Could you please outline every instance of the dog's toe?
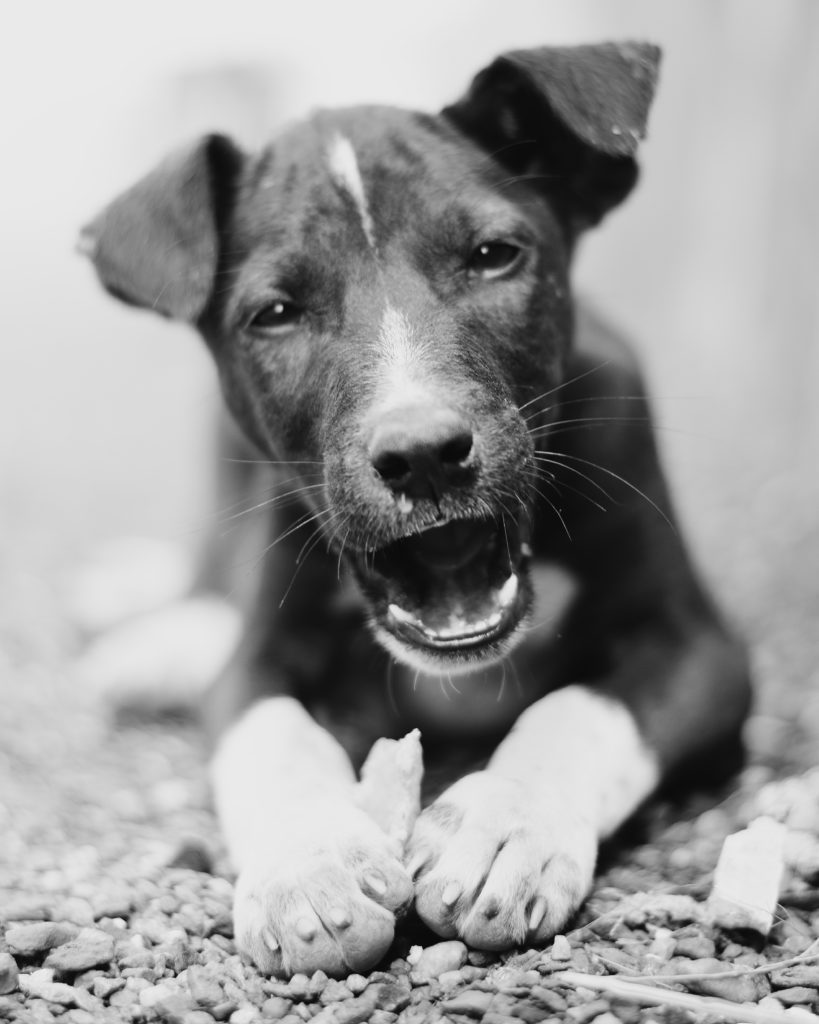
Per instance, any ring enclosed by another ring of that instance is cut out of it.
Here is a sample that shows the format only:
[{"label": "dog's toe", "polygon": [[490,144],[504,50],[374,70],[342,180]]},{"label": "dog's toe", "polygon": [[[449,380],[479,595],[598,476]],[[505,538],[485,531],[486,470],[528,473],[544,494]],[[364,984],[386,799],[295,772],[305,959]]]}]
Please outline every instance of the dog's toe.
[{"label": "dog's toe", "polygon": [[371,822],[365,822],[359,835],[353,830],[317,845],[306,835],[303,843],[291,840],[286,849],[274,850],[241,873],[237,882],[234,909],[237,945],[265,973],[286,976],[299,972],[310,974],[319,968],[332,977],[370,968],[382,958],[393,940],[396,910],[408,904],[412,894],[411,880],[384,837]]},{"label": "dog's toe", "polygon": [[460,936],[473,947],[485,949],[505,949],[527,941],[542,942],[564,925],[588,891],[595,861],[596,843],[592,828],[558,801],[535,800],[521,783],[482,771],[459,781],[418,819],[410,848],[410,866],[416,878],[416,907],[420,917],[442,937]]}]

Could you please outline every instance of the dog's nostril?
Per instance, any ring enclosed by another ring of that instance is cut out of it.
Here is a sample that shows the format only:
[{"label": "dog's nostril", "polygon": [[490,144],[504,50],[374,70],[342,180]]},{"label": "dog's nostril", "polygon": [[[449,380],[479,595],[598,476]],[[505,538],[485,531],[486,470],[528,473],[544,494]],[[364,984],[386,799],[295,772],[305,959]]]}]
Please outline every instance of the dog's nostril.
[{"label": "dog's nostril", "polygon": [[401,455],[393,452],[386,452],[374,458],[372,464],[377,474],[387,483],[397,483],[408,477],[411,473],[411,467],[409,461]]},{"label": "dog's nostril", "polygon": [[445,442],[439,449],[439,456],[441,463],[445,466],[453,466],[462,464],[468,459],[471,453],[473,444],[473,437],[471,432],[466,430]]}]

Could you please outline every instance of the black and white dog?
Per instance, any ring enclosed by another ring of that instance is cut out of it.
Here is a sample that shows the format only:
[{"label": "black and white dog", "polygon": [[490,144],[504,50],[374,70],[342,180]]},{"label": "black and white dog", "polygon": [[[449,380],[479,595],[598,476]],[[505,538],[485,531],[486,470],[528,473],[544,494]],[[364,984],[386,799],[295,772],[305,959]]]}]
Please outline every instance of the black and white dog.
[{"label": "black and white dog", "polygon": [[[106,289],[127,302],[194,324],[213,353],[228,406],[246,441],[226,435],[225,485],[234,504],[259,494],[267,532],[256,551],[261,568],[237,652],[209,695],[208,714],[216,739],[213,773],[217,808],[238,871],[235,918],[238,945],[267,973],[362,970],[380,960],[392,942],[396,914],[411,902],[433,931],[488,950],[544,941],[564,925],[590,889],[597,848],[663,780],[735,750],[750,699],[746,661],[695,576],[677,529],[658,459],[641,375],[627,346],[573,304],[568,270],[577,238],[630,193],[637,176],[635,157],[655,85],[659,53],[654,46],[633,43],[517,51],[503,55],[477,76],[463,99],[434,116],[375,106],[318,112],[251,157],[222,136],[209,136],[176,153],[109,205],[84,233],[84,244]],[[376,737],[402,735],[417,726],[423,735],[427,780],[439,789],[405,843],[385,833],[357,802],[356,769]],[[227,588],[231,550],[214,553],[208,584]]]}]

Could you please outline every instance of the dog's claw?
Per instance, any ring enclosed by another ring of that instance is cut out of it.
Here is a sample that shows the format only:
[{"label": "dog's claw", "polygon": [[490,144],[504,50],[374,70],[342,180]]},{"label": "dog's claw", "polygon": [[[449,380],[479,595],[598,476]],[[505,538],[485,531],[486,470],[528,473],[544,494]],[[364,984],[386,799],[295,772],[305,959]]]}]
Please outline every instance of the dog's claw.
[{"label": "dog's claw", "polygon": [[441,899],[443,903],[446,907],[451,907],[456,904],[463,891],[462,886],[456,882],[450,882],[445,888],[442,894]]},{"label": "dog's claw", "polygon": [[538,896],[534,901],[529,915],[528,928],[530,932],[536,932],[545,917],[548,904],[544,896]]},{"label": "dog's claw", "polygon": [[305,942],[311,942],[315,937],[317,933],[317,926],[314,919],[307,917],[302,917],[296,922],[295,930],[298,936]]},{"label": "dog's claw", "polygon": [[407,866],[407,870],[411,878],[415,880],[418,875],[427,863],[429,859],[429,853],[425,852],[418,852],[410,860]]},{"label": "dog's claw", "polygon": [[373,872],[365,874],[364,881],[367,887],[378,897],[383,897],[387,891],[387,884],[385,879],[380,875]]},{"label": "dog's claw", "polygon": [[342,908],[333,908],[330,912],[329,916],[332,924],[339,929],[343,929],[347,928],[351,925],[352,921],[350,914]]}]

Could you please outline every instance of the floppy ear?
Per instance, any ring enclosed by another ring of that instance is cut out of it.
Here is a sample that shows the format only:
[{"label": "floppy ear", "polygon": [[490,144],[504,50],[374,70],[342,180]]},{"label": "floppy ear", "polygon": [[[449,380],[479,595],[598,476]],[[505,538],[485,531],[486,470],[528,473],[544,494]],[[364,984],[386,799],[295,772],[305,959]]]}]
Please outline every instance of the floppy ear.
[{"label": "floppy ear", "polygon": [[151,309],[171,318],[195,321],[207,306],[218,264],[220,228],[229,207],[233,184],[241,161],[240,152],[228,138],[212,134],[169,156],[157,167],[111,203],[81,232],[79,249],[92,260],[104,288],[127,303]]},{"label": "floppy ear", "polygon": [[636,148],[645,134],[648,111],[655,90],[660,54],[659,47],[644,43],[613,43],[596,45],[519,50],[502,55],[475,77],[465,97],[443,111],[460,129],[490,151],[493,157],[517,174],[532,176],[552,196],[574,231],[595,224],[630,192],[637,179]]}]

